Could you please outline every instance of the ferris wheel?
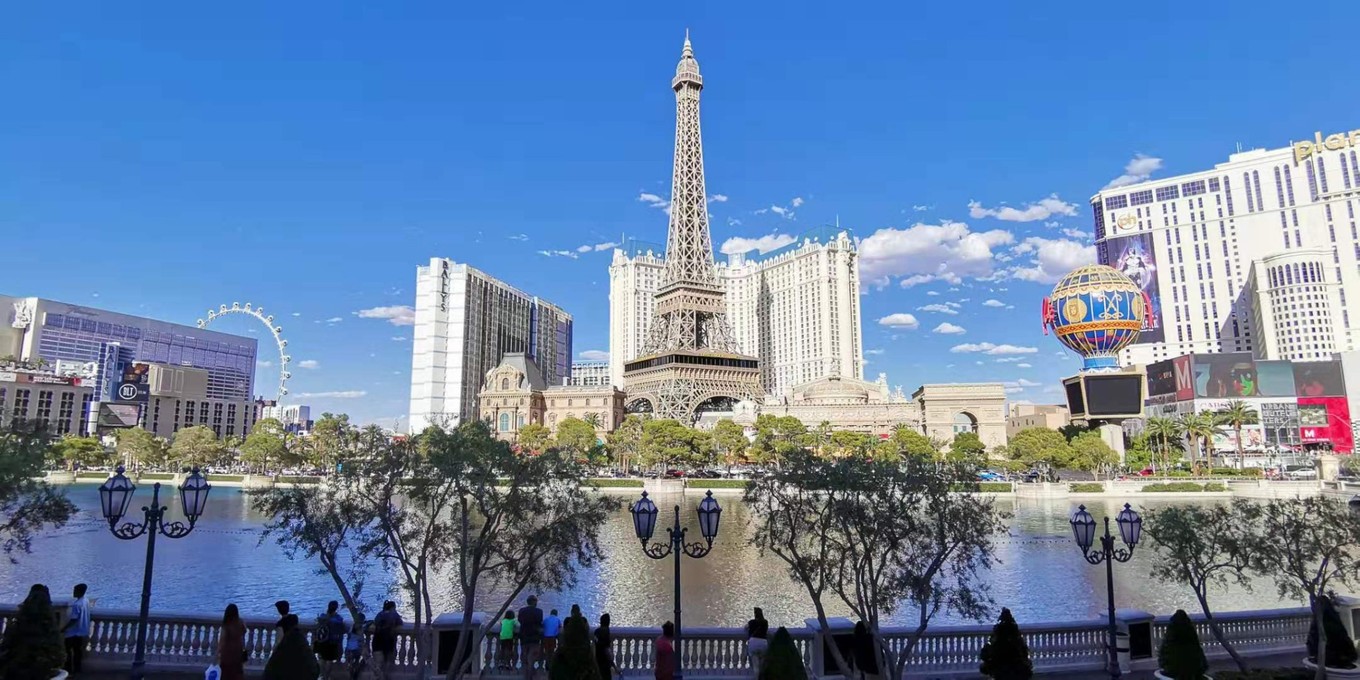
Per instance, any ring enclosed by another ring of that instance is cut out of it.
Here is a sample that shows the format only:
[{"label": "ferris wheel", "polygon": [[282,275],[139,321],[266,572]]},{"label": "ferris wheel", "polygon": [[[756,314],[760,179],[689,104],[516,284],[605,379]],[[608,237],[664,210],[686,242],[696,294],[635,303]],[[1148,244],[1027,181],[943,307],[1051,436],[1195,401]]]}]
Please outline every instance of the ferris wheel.
[{"label": "ferris wheel", "polygon": [[212,322],[220,318],[233,314],[241,314],[255,318],[266,326],[276,343],[279,355],[280,369],[277,397],[277,401],[281,404],[284,396],[288,394],[287,382],[291,375],[288,369],[292,358],[286,353],[287,341],[282,334],[283,330],[281,326],[276,326],[272,315],[266,315],[263,308],[254,307],[248,302],[243,305],[238,302],[233,302],[230,307],[224,304],[215,309],[208,310],[207,318],[197,320],[197,327],[201,329],[206,328]]}]

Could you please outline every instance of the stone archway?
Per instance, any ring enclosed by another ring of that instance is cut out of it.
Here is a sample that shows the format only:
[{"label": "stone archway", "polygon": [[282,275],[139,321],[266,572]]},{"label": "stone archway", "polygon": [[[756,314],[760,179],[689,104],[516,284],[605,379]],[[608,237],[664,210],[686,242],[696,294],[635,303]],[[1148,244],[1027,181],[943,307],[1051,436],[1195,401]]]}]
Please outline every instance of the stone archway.
[{"label": "stone archway", "polygon": [[954,414],[952,425],[954,434],[967,433],[972,433],[977,434],[979,431],[978,419],[971,413],[967,411],[960,411]]}]

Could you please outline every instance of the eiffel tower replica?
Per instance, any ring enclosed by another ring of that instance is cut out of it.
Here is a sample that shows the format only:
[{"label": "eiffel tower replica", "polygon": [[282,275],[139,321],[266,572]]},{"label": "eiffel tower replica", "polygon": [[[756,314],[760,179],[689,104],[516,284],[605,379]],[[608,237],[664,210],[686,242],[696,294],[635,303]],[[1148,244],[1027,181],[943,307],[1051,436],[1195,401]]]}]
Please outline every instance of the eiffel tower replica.
[{"label": "eiffel tower replica", "polygon": [[699,408],[709,402],[756,400],[763,394],[757,358],[741,355],[727,321],[725,293],[716,275],[708,219],[699,113],[699,101],[703,83],[687,32],[672,88],[676,94],[676,130],[671,201],[663,281],[656,295],[656,306],[642,356],[625,364],[624,385],[630,406],[646,404],[656,418],[672,418],[688,424],[696,421]]}]

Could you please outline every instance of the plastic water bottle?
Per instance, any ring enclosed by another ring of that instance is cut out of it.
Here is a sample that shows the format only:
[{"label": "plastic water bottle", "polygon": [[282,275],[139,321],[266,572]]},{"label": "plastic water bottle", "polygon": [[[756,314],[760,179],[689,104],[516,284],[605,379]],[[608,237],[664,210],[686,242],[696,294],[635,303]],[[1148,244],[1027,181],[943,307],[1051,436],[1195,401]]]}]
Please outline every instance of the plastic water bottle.
[{"label": "plastic water bottle", "polygon": [[205,673],[205,680],[220,680],[220,668],[215,664],[208,667]]}]

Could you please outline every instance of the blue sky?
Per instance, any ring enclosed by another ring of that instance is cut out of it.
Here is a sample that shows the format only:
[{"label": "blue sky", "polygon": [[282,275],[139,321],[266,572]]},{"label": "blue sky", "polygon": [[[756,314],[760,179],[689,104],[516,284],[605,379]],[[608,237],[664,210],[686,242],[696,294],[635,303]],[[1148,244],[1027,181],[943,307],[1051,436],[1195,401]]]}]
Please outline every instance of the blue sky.
[{"label": "blue sky", "polygon": [[[864,339],[870,380],[880,371],[909,390],[926,381],[1008,381],[1016,399],[1055,400],[1051,386],[1079,364],[1039,331],[1038,303],[1065,268],[1091,258],[1089,195],[1119,176],[1192,172],[1225,160],[1236,144],[1276,148],[1318,130],[1353,129],[1360,100],[1348,70],[1358,56],[1345,27],[1360,18],[1356,2],[1315,3],[1308,12],[1286,12],[1276,3],[783,3],[516,3],[142,3],[20,3],[0,23],[0,227],[10,247],[0,249],[0,292],[45,297],[191,323],[211,305],[250,300],[280,317],[298,367],[292,386],[303,402],[389,425],[407,410],[411,328],[366,310],[412,304],[415,267],[435,255],[465,261],[564,306],[576,317],[576,350],[607,350],[607,251],[592,248],[628,236],[663,241],[667,216],[642,195],[669,196],[674,98],[668,87],[687,26],[706,80],[703,114],[707,174],[715,243],[798,233],[838,219],[865,240]],[[268,385],[276,367],[261,367],[257,382]],[[221,329],[252,332],[243,319]]]}]

